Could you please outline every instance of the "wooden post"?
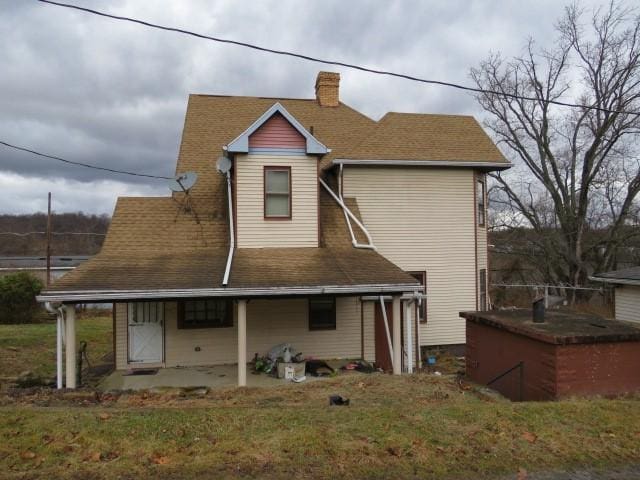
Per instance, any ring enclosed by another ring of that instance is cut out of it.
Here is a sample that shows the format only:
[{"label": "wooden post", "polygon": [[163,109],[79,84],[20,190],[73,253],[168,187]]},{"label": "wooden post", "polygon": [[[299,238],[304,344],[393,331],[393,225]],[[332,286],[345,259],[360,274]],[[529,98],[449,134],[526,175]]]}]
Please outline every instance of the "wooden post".
[{"label": "wooden post", "polygon": [[399,375],[402,373],[402,346],[401,323],[401,304],[400,295],[393,295],[392,314],[392,327],[393,357],[393,375]]},{"label": "wooden post", "polygon": [[76,341],[75,318],[75,305],[65,305],[66,329],[65,341],[66,367],[66,388],[71,389],[76,389]]},{"label": "wooden post", "polygon": [[46,286],[48,290],[50,283],[50,272],[51,264],[50,266],[51,246],[51,191],[48,194],[48,210],[47,223],[46,246]]},{"label": "wooden post", "polygon": [[246,354],[247,350],[246,339],[246,315],[247,299],[242,299],[238,301],[238,312],[237,316],[238,328],[237,327],[238,335],[238,386],[242,387],[246,386],[247,367]]}]

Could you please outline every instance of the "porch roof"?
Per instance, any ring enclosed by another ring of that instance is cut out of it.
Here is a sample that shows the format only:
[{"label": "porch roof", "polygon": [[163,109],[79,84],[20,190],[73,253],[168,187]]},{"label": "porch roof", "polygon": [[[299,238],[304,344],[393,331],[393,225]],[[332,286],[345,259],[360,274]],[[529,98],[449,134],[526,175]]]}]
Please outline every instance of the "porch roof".
[{"label": "porch roof", "polygon": [[191,252],[142,254],[138,252],[134,255],[105,253],[99,254],[60,279],[49,290],[41,292],[38,301],[93,302],[132,299],[208,297],[254,297],[287,295],[354,294],[377,294],[410,291],[419,286],[414,279],[375,251],[350,248],[294,248],[236,249],[229,285],[223,288],[222,281],[227,253],[225,249],[213,248]]}]

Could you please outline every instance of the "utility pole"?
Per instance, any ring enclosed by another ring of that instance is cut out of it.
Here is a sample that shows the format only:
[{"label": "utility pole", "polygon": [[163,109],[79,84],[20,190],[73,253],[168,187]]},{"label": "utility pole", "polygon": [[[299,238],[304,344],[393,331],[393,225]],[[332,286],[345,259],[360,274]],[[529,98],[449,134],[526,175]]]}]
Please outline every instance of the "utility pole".
[{"label": "utility pole", "polygon": [[47,228],[46,251],[46,287],[49,288],[50,284],[50,272],[51,264],[50,266],[51,248],[51,191],[48,194],[48,207]]}]

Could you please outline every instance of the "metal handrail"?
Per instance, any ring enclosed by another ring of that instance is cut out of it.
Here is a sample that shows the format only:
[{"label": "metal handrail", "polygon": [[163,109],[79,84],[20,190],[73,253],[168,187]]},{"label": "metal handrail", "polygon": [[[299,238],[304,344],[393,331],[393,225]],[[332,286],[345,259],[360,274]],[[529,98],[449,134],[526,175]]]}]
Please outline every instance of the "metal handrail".
[{"label": "metal handrail", "polygon": [[498,375],[485,385],[490,386],[497,381],[501,379],[516,369],[520,369],[519,376],[519,401],[523,401],[523,392],[524,370],[524,362],[520,361],[519,363]]}]

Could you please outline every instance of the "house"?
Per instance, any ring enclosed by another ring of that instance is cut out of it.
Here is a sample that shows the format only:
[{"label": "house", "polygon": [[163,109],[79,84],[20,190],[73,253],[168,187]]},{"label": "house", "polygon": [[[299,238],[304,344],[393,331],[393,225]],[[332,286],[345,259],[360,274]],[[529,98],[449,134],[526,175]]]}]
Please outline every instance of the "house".
[{"label": "house", "polygon": [[[40,256],[9,256],[5,257],[0,257],[0,276],[4,276],[12,273],[23,272],[27,272],[35,276],[45,283],[47,275],[46,257]],[[51,256],[50,261],[51,278],[55,279],[59,278],[75,268],[89,258],[90,256],[76,255],[70,256]]]},{"label": "house", "polygon": [[486,173],[511,166],[474,119],[467,116],[388,113],[377,122],[339,101],[339,73],[320,72],[315,83],[315,99],[299,99],[202,95],[190,95],[176,171],[179,175],[193,170],[199,176],[195,185],[186,192],[155,198],[119,198],[102,251],[41,294],[39,300],[63,305],[59,328],[67,330],[67,386],[74,388],[74,302],[114,302],[114,346],[117,369],[225,364],[238,363],[238,385],[246,383],[246,364],[256,352],[263,354],[274,345],[287,341],[306,355],[322,358],[363,358],[397,374],[419,363],[421,346],[459,346],[465,344],[465,326],[457,312],[487,307]]},{"label": "house", "polygon": [[614,286],[614,296],[615,300],[614,305],[615,318],[619,320],[640,322],[640,266],[636,267],[602,273],[594,275],[589,278],[594,281],[598,281],[610,284]]}]

